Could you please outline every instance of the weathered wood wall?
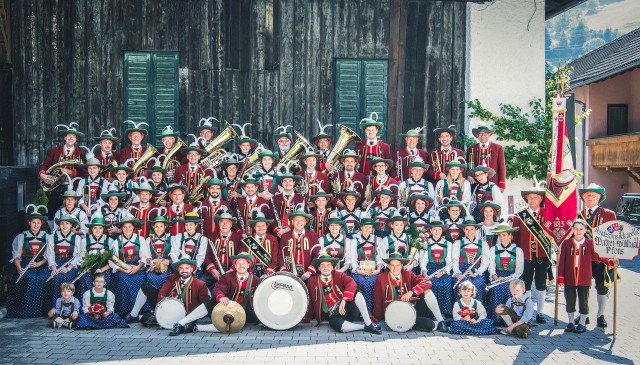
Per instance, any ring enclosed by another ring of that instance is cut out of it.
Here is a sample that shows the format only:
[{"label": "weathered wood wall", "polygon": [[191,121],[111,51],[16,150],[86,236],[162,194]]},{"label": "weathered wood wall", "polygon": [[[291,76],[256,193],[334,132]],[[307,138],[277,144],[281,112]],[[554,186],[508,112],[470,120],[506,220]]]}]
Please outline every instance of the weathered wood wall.
[{"label": "weathered wood wall", "polygon": [[[53,128],[55,124],[76,121],[89,136],[95,136],[106,127],[119,127],[123,119],[123,52],[128,50],[145,51],[179,51],[180,58],[180,131],[192,134],[200,117],[213,116],[236,123],[251,122],[253,136],[269,143],[274,126],[290,124],[307,137],[317,133],[316,119],[333,123],[335,98],[334,67],[336,58],[389,58],[390,46],[402,37],[391,38],[391,27],[399,26],[407,42],[394,45],[403,49],[397,60],[401,73],[395,74],[399,81],[392,102],[400,113],[392,116],[389,104],[389,123],[402,130],[426,123],[431,131],[437,125],[463,125],[464,68],[466,4],[453,2],[400,0],[149,0],[23,0],[11,2],[14,108],[14,161],[17,166],[36,166],[57,139]],[[391,3],[398,3],[405,11],[405,25],[391,19]],[[398,129],[389,128],[389,141],[398,142]]]}]

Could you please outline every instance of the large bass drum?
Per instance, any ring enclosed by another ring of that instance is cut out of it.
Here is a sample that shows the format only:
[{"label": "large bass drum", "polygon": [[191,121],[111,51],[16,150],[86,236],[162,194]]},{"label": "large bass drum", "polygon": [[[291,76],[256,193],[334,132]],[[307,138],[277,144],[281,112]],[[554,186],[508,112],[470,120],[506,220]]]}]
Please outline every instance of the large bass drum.
[{"label": "large bass drum", "polygon": [[253,301],[253,309],[258,320],[267,327],[276,330],[287,330],[297,325],[303,318],[306,313],[309,300],[308,291],[303,281],[291,273],[287,272],[278,272],[267,276],[263,276],[260,283],[255,290]]},{"label": "large bass drum", "polygon": [[167,329],[173,329],[174,324],[186,316],[186,310],[184,306],[181,301],[173,297],[166,297],[159,302],[156,306],[155,311],[156,320],[161,327]]},{"label": "large bass drum", "polygon": [[385,311],[385,322],[390,329],[397,332],[405,332],[413,328],[416,322],[416,312],[414,307],[411,303],[398,300],[395,300],[388,305]]}]

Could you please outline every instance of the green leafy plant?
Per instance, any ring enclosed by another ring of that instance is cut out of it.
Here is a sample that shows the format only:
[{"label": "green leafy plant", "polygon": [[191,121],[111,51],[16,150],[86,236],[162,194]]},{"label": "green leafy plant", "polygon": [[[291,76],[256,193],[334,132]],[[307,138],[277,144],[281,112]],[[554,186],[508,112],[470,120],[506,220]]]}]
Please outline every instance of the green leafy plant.
[{"label": "green leafy plant", "polygon": [[36,206],[41,205],[47,206],[48,204],[48,199],[46,195],[46,194],[42,188],[38,188],[35,196],[34,203]]}]

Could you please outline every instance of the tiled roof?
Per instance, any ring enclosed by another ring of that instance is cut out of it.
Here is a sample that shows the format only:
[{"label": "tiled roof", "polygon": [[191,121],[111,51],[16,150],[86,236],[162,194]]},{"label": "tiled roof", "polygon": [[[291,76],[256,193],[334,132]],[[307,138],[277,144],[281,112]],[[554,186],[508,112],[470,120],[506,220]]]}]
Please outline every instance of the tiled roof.
[{"label": "tiled roof", "polygon": [[613,41],[598,48],[575,60],[569,64],[574,70],[571,76],[571,88],[575,88],[586,85],[606,79],[634,69],[640,66],[640,28],[639,28]]}]

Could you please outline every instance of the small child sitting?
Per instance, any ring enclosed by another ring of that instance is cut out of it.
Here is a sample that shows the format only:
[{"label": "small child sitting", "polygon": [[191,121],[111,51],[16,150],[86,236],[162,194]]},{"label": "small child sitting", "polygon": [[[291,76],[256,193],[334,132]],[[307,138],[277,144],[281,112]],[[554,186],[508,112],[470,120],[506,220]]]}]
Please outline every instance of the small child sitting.
[{"label": "small child sitting", "polygon": [[83,295],[83,312],[77,324],[77,329],[96,329],[119,328],[129,328],[125,321],[121,318],[114,311],[115,295],[110,291],[105,289],[105,277],[103,273],[98,273],[94,275],[93,283],[94,287],[86,291]]},{"label": "small child sitting", "polygon": [[476,295],[476,288],[471,281],[465,280],[460,285],[459,291],[461,298],[453,305],[453,316],[454,320],[449,328],[449,333],[463,335],[485,335],[496,334],[498,331],[494,325],[492,320],[487,318],[487,312],[481,301],[474,299]]},{"label": "small child sitting", "polygon": [[48,314],[52,328],[60,328],[65,327],[71,329],[76,321],[78,320],[79,312],[81,308],[80,303],[77,298],[74,297],[75,289],[74,283],[65,282],[61,284],[60,289],[61,297],[55,301],[55,307],[50,310]]},{"label": "small child sitting", "polygon": [[530,326],[535,313],[533,304],[529,292],[526,292],[525,284],[523,280],[517,279],[508,284],[512,297],[507,300],[506,304],[497,306],[495,311],[504,321],[509,326],[505,329],[499,332],[506,335],[513,334],[520,338],[528,338],[531,334]]}]

